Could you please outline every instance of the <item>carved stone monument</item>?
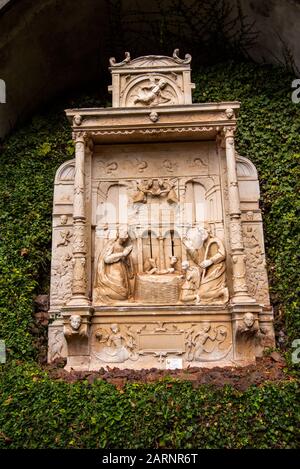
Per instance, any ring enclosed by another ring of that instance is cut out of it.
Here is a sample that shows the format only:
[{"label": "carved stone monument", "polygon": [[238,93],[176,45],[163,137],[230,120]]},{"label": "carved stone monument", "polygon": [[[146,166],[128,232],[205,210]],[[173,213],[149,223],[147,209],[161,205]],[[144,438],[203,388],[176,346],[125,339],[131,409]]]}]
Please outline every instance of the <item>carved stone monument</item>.
[{"label": "carved stone monument", "polygon": [[176,49],[172,57],[148,56],[131,60],[129,52],[121,63],[110,58],[112,80],[113,108],[74,109],[65,111],[73,127],[75,159],[64,163],[57,171],[54,192],[52,263],[51,272],[51,312],[53,321],[49,328],[49,361],[67,356],[67,369],[95,370],[107,366],[138,369],[154,367],[163,368],[173,359],[177,366],[221,366],[253,362],[267,348],[274,344],[273,317],[269,299],[257,173],[253,164],[235,151],[234,139],[239,102],[192,104],[191,57],[180,58]]}]

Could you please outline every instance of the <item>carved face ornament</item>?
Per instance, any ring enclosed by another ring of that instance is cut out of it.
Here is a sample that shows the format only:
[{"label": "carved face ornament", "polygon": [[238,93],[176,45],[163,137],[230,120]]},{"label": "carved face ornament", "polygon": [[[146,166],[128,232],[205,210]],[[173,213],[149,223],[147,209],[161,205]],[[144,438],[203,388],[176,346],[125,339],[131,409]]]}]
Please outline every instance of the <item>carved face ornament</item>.
[{"label": "carved face ornament", "polygon": [[70,319],[70,323],[73,330],[77,331],[80,327],[81,325],[81,317],[78,315],[72,315]]},{"label": "carved face ornament", "polygon": [[251,328],[254,324],[255,320],[254,315],[251,313],[246,313],[244,317],[244,324],[245,324],[247,328]]}]

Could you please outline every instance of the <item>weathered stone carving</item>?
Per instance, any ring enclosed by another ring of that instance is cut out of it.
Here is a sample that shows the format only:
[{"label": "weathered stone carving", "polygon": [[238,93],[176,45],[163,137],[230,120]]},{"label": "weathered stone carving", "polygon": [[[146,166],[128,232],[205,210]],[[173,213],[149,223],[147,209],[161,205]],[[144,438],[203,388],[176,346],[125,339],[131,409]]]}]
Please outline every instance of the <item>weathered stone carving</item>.
[{"label": "weathered stone carving", "polygon": [[152,179],[148,180],[137,182],[137,192],[133,196],[133,202],[138,203],[147,203],[147,193],[153,197],[166,196],[169,203],[177,203],[178,201],[177,195],[174,188],[175,186],[175,181],[159,179]]},{"label": "weathered stone carving", "polygon": [[180,301],[187,303],[192,303],[196,301],[199,302],[199,298],[198,294],[200,283],[200,269],[194,266],[190,266],[189,261],[182,261],[182,269],[185,273],[185,278],[184,282],[181,287],[180,297]]},{"label": "weathered stone carving", "polygon": [[83,325],[81,316],[76,314],[74,314],[70,316],[69,320],[64,326],[64,334],[67,340],[69,340],[73,338],[78,335],[79,336],[85,337],[86,335],[86,329]]},{"label": "weathered stone carving", "polygon": [[110,327],[110,331],[105,331],[107,330],[101,328],[97,330],[95,336],[97,340],[100,344],[105,344],[99,352],[94,352],[95,357],[100,360],[104,362],[113,363],[122,363],[128,360],[138,360],[138,354],[134,351],[136,344],[133,336],[128,328],[124,334],[120,332],[120,327],[116,324],[112,324]]},{"label": "weathered stone carving", "polygon": [[158,105],[163,104],[170,103],[172,99],[172,95],[170,91],[164,91],[167,85],[167,81],[162,78],[157,77],[153,76],[149,76],[149,80],[147,84],[143,84],[143,86],[139,86],[136,98],[134,100],[134,105],[139,103],[146,106],[153,105]]},{"label": "weathered stone carving", "polygon": [[158,275],[163,275],[176,272],[175,271],[175,267],[178,261],[177,257],[175,256],[170,256],[169,265],[170,266],[166,269],[160,270],[159,269],[157,265],[157,258],[149,258],[148,261],[149,266],[148,269],[146,267],[146,273],[149,275],[157,274]]},{"label": "weathered stone carving", "polygon": [[72,283],[72,274],[73,270],[72,257],[68,252],[62,256],[62,261],[59,255],[53,259],[52,274],[52,280],[51,291],[52,301],[64,304],[68,302],[71,297]]},{"label": "weathered stone carving", "polygon": [[253,313],[245,313],[241,322],[238,323],[236,330],[235,338],[236,342],[236,350],[238,358],[249,359],[253,358],[255,351],[255,347],[257,340],[259,336],[259,327],[257,322]]},{"label": "weathered stone carving", "polygon": [[[201,304],[219,304],[217,303],[223,304],[227,302],[229,298],[228,291],[226,284],[226,266],[225,261],[226,257],[224,245],[220,239],[210,236],[206,229],[199,229],[193,231],[192,237],[190,232],[189,237],[183,238],[183,242],[193,262],[201,268],[201,275],[200,284],[197,296],[197,302]],[[199,255],[199,248],[205,249],[203,260],[200,260]]]},{"label": "weathered stone carving", "polygon": [[56,246],[58,247],[61,246],[66,246],[70,243],[72,236],[72,232],[71,234],[70,230],[59,231],[61,237],[61,241],[58,242]]},{"label": "weathered stone carving", "polygon": [[48,353],[48,357],[49,361],[53,361],[62,357],[62,354],[64,346],[64,338],[63,329],[62,327],[60,328],[55,328],[53,332],[49,334]]},{"label": "weathered stone carving", "polygon": [[132,295],[130,280],[133,276],[133,268],[130,262],[130,256],[133,246],[131,245],[124,247],[128,241],[128,233],[119,233],[118,238],[108,241],[102,252],[100,253],[97,265],[97,271],[94,292],[95,292],[94,303],[100,303],[111,302],[128,300]]},{"label": "weathered stone carving", "polygon": [[246,278],[250,294],[260,303],[264,304],[268,304],[269,300],[267,278],[264,257],[260,246],[260,242],[258,237],[257,230],[250,225],[245,226],[243,231],[246,256]]},{"label": "weathered stone carving", "polygon": [[[273,317],[268,297],[261,214],[258,203],[259,187],[256,169],[248,159],[238,155],[235,150],[235,135],[239,102],[192,104],[190,56],[180,59],[176,49],[172,57],[148,56],[132,60],[127,52],[122,62],[110,61],[112,76],[113,108],[75,109],[66,111],[73,128],[75,159],[65,163],[58,169],[55,180],[53,219],[53,251],[51,271],[50,315],[56,320],[50,325],[49,360],[67,354],[67,369],[95,369],[115,363],[120,368],[136,368],[167,367],[174,357],[178,366],[226,364],[251,362],[274,342]],[[64,328],[65,334],[62,347],[55,330]]]},{"label": "weathered stone carving", "polygon": [[102,171],[103,169],[106,173],[107,174],[111,174],[116,171],[117,171],[118,167],[118,165],[115,161],[111,162],[105,162],[101,160],[100,159],[99,164]]},{"label": "weathered stone carving", "polygon": [[263,355],[264,351],[275,346],[275,338],[274,329],[272,324],[271,322],[266,324],[266,323],[261,325],[258,332],[257,337],[257,341],[256,343],[258,350],[257,352],[258,356]]},{"label": "weathered stone carving", "polygon": [[226,326],[222,325],[213,326],[208,322],[204,322],[199,330],[195,326],[185,332],[186,354],[185,356],[187,361],[213,361],[225,356],[231,351],[231,341],[225,343],[228,336],[228,330]]},{"label": "weathered stone carving", "polygon": [[68,216],[66,215],[61,215],[60,218],[60,224],[62,225],[66,225],[68,221]]},{"label": "weathered stone carving", "polygon": [[149,114],[150,121],[151,120],[153,122],[157,122],[159,119],[159,114],[157,112],[153,111]]}]

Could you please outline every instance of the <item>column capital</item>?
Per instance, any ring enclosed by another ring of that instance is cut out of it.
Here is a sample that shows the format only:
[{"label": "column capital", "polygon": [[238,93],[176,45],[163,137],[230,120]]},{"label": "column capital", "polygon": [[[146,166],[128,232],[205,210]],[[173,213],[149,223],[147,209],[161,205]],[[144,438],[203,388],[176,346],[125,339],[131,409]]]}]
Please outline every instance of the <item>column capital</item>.
[{"label": "column capital", "polygon": [[80,130],[81,131],[73,131],[72,134],[72,139],[74,140],[75,144],[78,143],[85,143],[87,142],[89,137],[88,132]]},{"label": "column capital", "polygon": [[234,137],[236,130],[236,126],[224,126],[223,129],[223,133],[224,137],[226,140],[230,138],[234,139]]}]

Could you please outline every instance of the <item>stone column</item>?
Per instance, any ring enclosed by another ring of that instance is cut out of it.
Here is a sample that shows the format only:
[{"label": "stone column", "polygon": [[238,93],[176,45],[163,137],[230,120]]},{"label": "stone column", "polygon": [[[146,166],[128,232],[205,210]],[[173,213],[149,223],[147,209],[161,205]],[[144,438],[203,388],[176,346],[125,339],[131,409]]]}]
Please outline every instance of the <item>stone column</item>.
[{"label": "stone column", "polygon": [[90,303],[87,292],[88,287],[87,274],[87,245],[86,222],[85,184],[85,176],[84,172],[85,162],[85,144],[86,136],[84,132],[74,132],[75,150],[75,171],[74,188],[73,211],[73,268],[72,291],[72,297],[67,306],[88,306]]},{"label": "stone column", "polygon": [[234,138],[235,127],[224,127],[224,132],[226,148],[227,179],[228,183],[228,196],[229,204],[230,226],[230,244],[232,261],[233,281],[233,292],[232,303],[252,303],[256,301],[249,295],[246,280],[245,261],[245,257],[242,233],[240,202],[236,166]]},{"label": "stone column", "polygon": [[142,234],[142,230],[139,226],[136,231],[137,238],[137,242],[138,260],[138,272],[141,273],[144,271],[143,264],[143,247]]}]

